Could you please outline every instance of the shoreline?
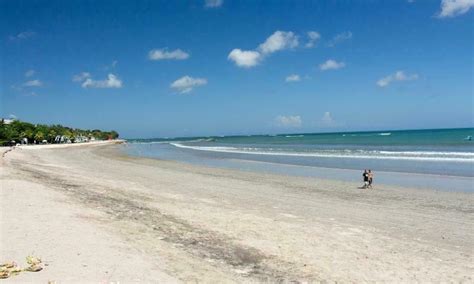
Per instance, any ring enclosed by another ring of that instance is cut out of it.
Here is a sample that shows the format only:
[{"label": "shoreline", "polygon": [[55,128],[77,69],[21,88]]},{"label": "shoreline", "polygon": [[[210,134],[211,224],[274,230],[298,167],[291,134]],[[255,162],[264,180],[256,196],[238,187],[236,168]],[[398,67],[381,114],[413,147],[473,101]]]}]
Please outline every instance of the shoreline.
[{"label": "shoreline", "polygon": [[[133,144],[128,144],[122,150],[128,155],[134,157],[173,161],[180,163],[213,168],[237,170],[247,172],[272,173],[278,175],[285,175],[297,177],[309,177],[332,180],[340,180],[350,182],[358,182],[363,183],[361,177],[362,169],[347,168],[285,163],[247,159],[244,157],[221,157],[215,158],[211,156],[201,156],[193,152],[173,152],[163,155],[161,151],[168,153],[166,149],[155,149],[154,151],[144,155],[135,149]],[[381,184],[417,189],[425,189],[452,192],[474,192],[472,185],[474,181],[474,177],[458,175],[446,175],[434,173],[424,173],[400,171],[376,170],[376,174],[375,185],[383,185]]]},{"label": "shoreline", "polygon": [[[345,171],[355,173],[350,179],[333,178],[299,174],[282,173],[267,171],[257,171],[250,169],[231,167],[214,166],[176,160],[161,159],[156,157],[149,157],[132,155],[123,151],[123,149],[116,149],[113,154],[108,154],[107,157],[119,156],[125,159],[134,159],[138,162],[141,160],[157,161],[163,163],[167,163],[174,164],[178,167],[202,168],[212,170],[239,172],[250,174],[254,174],[282,176],[286,176],[290,178],[305,178],[321,180],[332,182],[347,182],[356,185],[358,184],[363,185],[362,176],[358,181],[359,175],[363,171],[353,169],[310,166],[304,165],[282,164],[264,161],[230,159],[230,161],[237,161],[252,164],[266,164],[272,166],[281,166],[285,168],[306,168],[315,171]],[[473,179],[472,177],[417,173],[413,173],[389,171],[377,171],[377,178],[379,173],[390,175],[397,175],[397,174],[416,177],[419,176],[427,176],[428,178],[457,179],[465,180],[470,183]],[[473,192],[469,190],[463,190],[459,191],[453,190],[441,190],[425,186],[426,187],[421,187],[405,186],[397,184],[378,183],[377,181],[376,185],[385,187],[411,189],[419,191],[440,192],[448,192],[455,193],[457,192],[470,194]],[[103,155],[99,151],[97,155]]]},{"label": "shoreline", "polygon": [[[65,210],[78,210],[67,218],[70,224],[86,226],[98,235],[106,235],[121,245],[104,253],[108,258],[129,253],[137,261],[124,268],[129,274],[118,274],[109,281],[143,280],[219,282],[280,281],[319,281],[323,280],[357,282],[386,281],[472,281],[472,248],[474,244],[471,215],[474,210],[470,193],[418,190],[382,185],[376,190],[359,190],[359,183],[211,168],[170,161],[126,156],[117,152],[116,146],[99,145],[105,147],[41,148],[13,151],[2,159],[2,200],[8,200],[8,216],[33,214],[34,210],[17,211],[30,206],[18,196],[19,192],[28,192],[28,187],[37,188],[34,207],[44,213],[54,216],[59,206]],[[2,233],[2,242],[20,245],[26,252],[32,248],[20,237],[33,228],[39,236],[52,231],[67,235],[55,241],[67,248],[69,238],[61,224],[52,224],[48,230],[34,225],[35,220],[26,218],[20,225],[2,215],[2,228],[15,228],[13,235]],[[81,279],[68,276],[66,268],[73,269],[77,263],[64,263],[64,252],[49,253],[46,238],[32,239],[37,253],[48,255],[51,263],[44,271],[30,276],[37,280],[45,275],[59,281]],[[97,261],[97,274],[86,279],[97,281],[108,275],[103,271],[106,264],[100,262],[90,249],[79,245],[80,249],[89,250],[90,258]],[[44,199],[53,194],[63,201],[51,207],[41,208],[41,204],[55,202]],[[0,255],[7,257],[12,251],[2,245]],[[12,281],[26,281],[22,274],[8,279]],[[144,265],[153,276],[142,278]],[[113,260],[115,266],[122,267],[120,261]]]},{"label": "shoreline", "polygon": [[[0,153],[9,152],[8,150],[12,150],[17,147],[20,149],[32,150],[43,149],[55,149],[74,147],[86,147],[114,145],[125,145],[129,143],[124,139],[117,139],[115,140],[108,140],[83,143],[72,143],[56,144],[34,145],[8,146],[0,146]],[[263,164],[271,166],[278,166],[290,168],[305,168],[310,169],[316,172],[321,171],[340,171],[351,172],[357,175],[362,171],[350,168],[328,167],[288,164],[282,164],[268,161],[246,160],[242,160],[233,158],[229,158],[229,161],[237,161],[252,164]],[[447,175],[427,173],[413,173],[397,171],[390,171],[378,170],[376,175],[397,175],[409,177],[422,177],[455,180],[462,180],[468,183],[473,182],[473,177],[454,175]],[[164,161],[175,162],[179,164],[185,164],[194,166],[221,169],[225,169],[248,172],[252,172],[254,169],[241,169],[230,167],[226,167],[203,165],[187,162],[175,160],[165,160],[154,157],[150,157],[138,156],[127,153],[118,153],[117,151],[116,155],[124,155],[128,157],[140,159],[150,159],[160,161]],[[419,187],[393,183],[376,183],[379,185],[384,185],[409,188],[419,190],[439,190],[447,192],[457,192],[457,190],[434,189],[433,187],[426,186]],[[321,178],[321,176],[316,176],[301,174],[288,174],[289,176],[300,177]],[[322,178],[325,179],[335,181],[341,180],[341,178],[332,176],[332,178]],[[280,174],[270,171],[263,171],[260,173],[276,174]],[[473,190],[461,190],[460,192],[472,193],[474,191]],[[344,181],[353,181],[357,179],[342,179]]]}]

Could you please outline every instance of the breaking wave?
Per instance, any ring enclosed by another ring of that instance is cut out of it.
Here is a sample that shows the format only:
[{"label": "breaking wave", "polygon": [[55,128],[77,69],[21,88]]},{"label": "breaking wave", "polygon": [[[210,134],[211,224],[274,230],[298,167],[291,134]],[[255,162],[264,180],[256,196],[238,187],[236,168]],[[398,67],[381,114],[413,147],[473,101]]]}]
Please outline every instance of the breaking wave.
[{"label": "breaking wave", "polygon": [[451,162],[474,163],[474,153],[470,152],[447,152],[425,151],[390,151],[368,150],[314,150],[306,152],[289,151],[284,149],[266,148],[242,147],[208,146],[191,146],[176,142],[171,142],[170,144],[179,148],[213,152],[256,155],[279,156],[309,157],[332,158],[366,159],[408,160],[417,161],[434,161]]}]

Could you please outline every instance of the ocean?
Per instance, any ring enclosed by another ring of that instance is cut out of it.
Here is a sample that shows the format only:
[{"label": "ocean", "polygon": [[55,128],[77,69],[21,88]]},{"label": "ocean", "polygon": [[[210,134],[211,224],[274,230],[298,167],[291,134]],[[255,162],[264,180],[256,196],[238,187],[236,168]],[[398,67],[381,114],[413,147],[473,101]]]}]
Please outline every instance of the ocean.
[{"label": "ocean", "polygon": [[[132,155],[178,161],[211,166],[264,171],[309,176],[341,178],[336,172],[341,169],[342,176],[366,169],[371,169],[376,172],[395,173],[390,176],[399,176],[404,173],[425,175],[428,180],[430,176],[444,176],[465,178],[471,187],[474,174],[474,128],[455,129],[405,130],[360,132],[319,133],[238,136],[149,139],[130,139],[126,151]],[[322,176],[314,172],[323,172]]]}]

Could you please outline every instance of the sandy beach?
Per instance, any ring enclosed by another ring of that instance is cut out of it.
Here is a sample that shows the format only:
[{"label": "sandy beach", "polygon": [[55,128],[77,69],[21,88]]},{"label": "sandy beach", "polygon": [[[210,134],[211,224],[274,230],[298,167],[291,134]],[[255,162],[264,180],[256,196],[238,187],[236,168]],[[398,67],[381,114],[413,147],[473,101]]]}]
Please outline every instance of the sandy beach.
[{"label": "sandy beach", "polygon": [[359,189],[360,183],[209,168],[168,161],[130,157],[120,151],[121,145],[103,144],[56,147],[20,147],[6,153],[1,160],[0,217],[0,262],[13,260],[22,263],[27,255],[33,254],[41,258],[46,266],[39,272],[25,272],[2,281],[14,282],[105,283],[117,280],[121,283],[158,281],[163,283],[184,282],[313,282],[327,280],[333,282],[473,282],[474,260],[474,206],[472,193],[443,192],[379,185],[376,190]]}]

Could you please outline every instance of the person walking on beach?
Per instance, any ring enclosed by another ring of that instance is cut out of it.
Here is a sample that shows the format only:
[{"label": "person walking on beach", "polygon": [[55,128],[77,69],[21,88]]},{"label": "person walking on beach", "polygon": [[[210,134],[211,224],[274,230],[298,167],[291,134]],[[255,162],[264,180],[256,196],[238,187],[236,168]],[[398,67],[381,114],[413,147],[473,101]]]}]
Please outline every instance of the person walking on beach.
[{"label": "person walking on beach", "polygon": [[368,188],[371,188],[372,190],[373,176],[374,176],[372,171],[369,168],[368,173]]},{"label": "person walking on beach", "polygon": [[369,173],[367,169],[365,169],[362,176],[363,176],[364,185],[363,187],[364,189],[368,188],[369,184]]}]

